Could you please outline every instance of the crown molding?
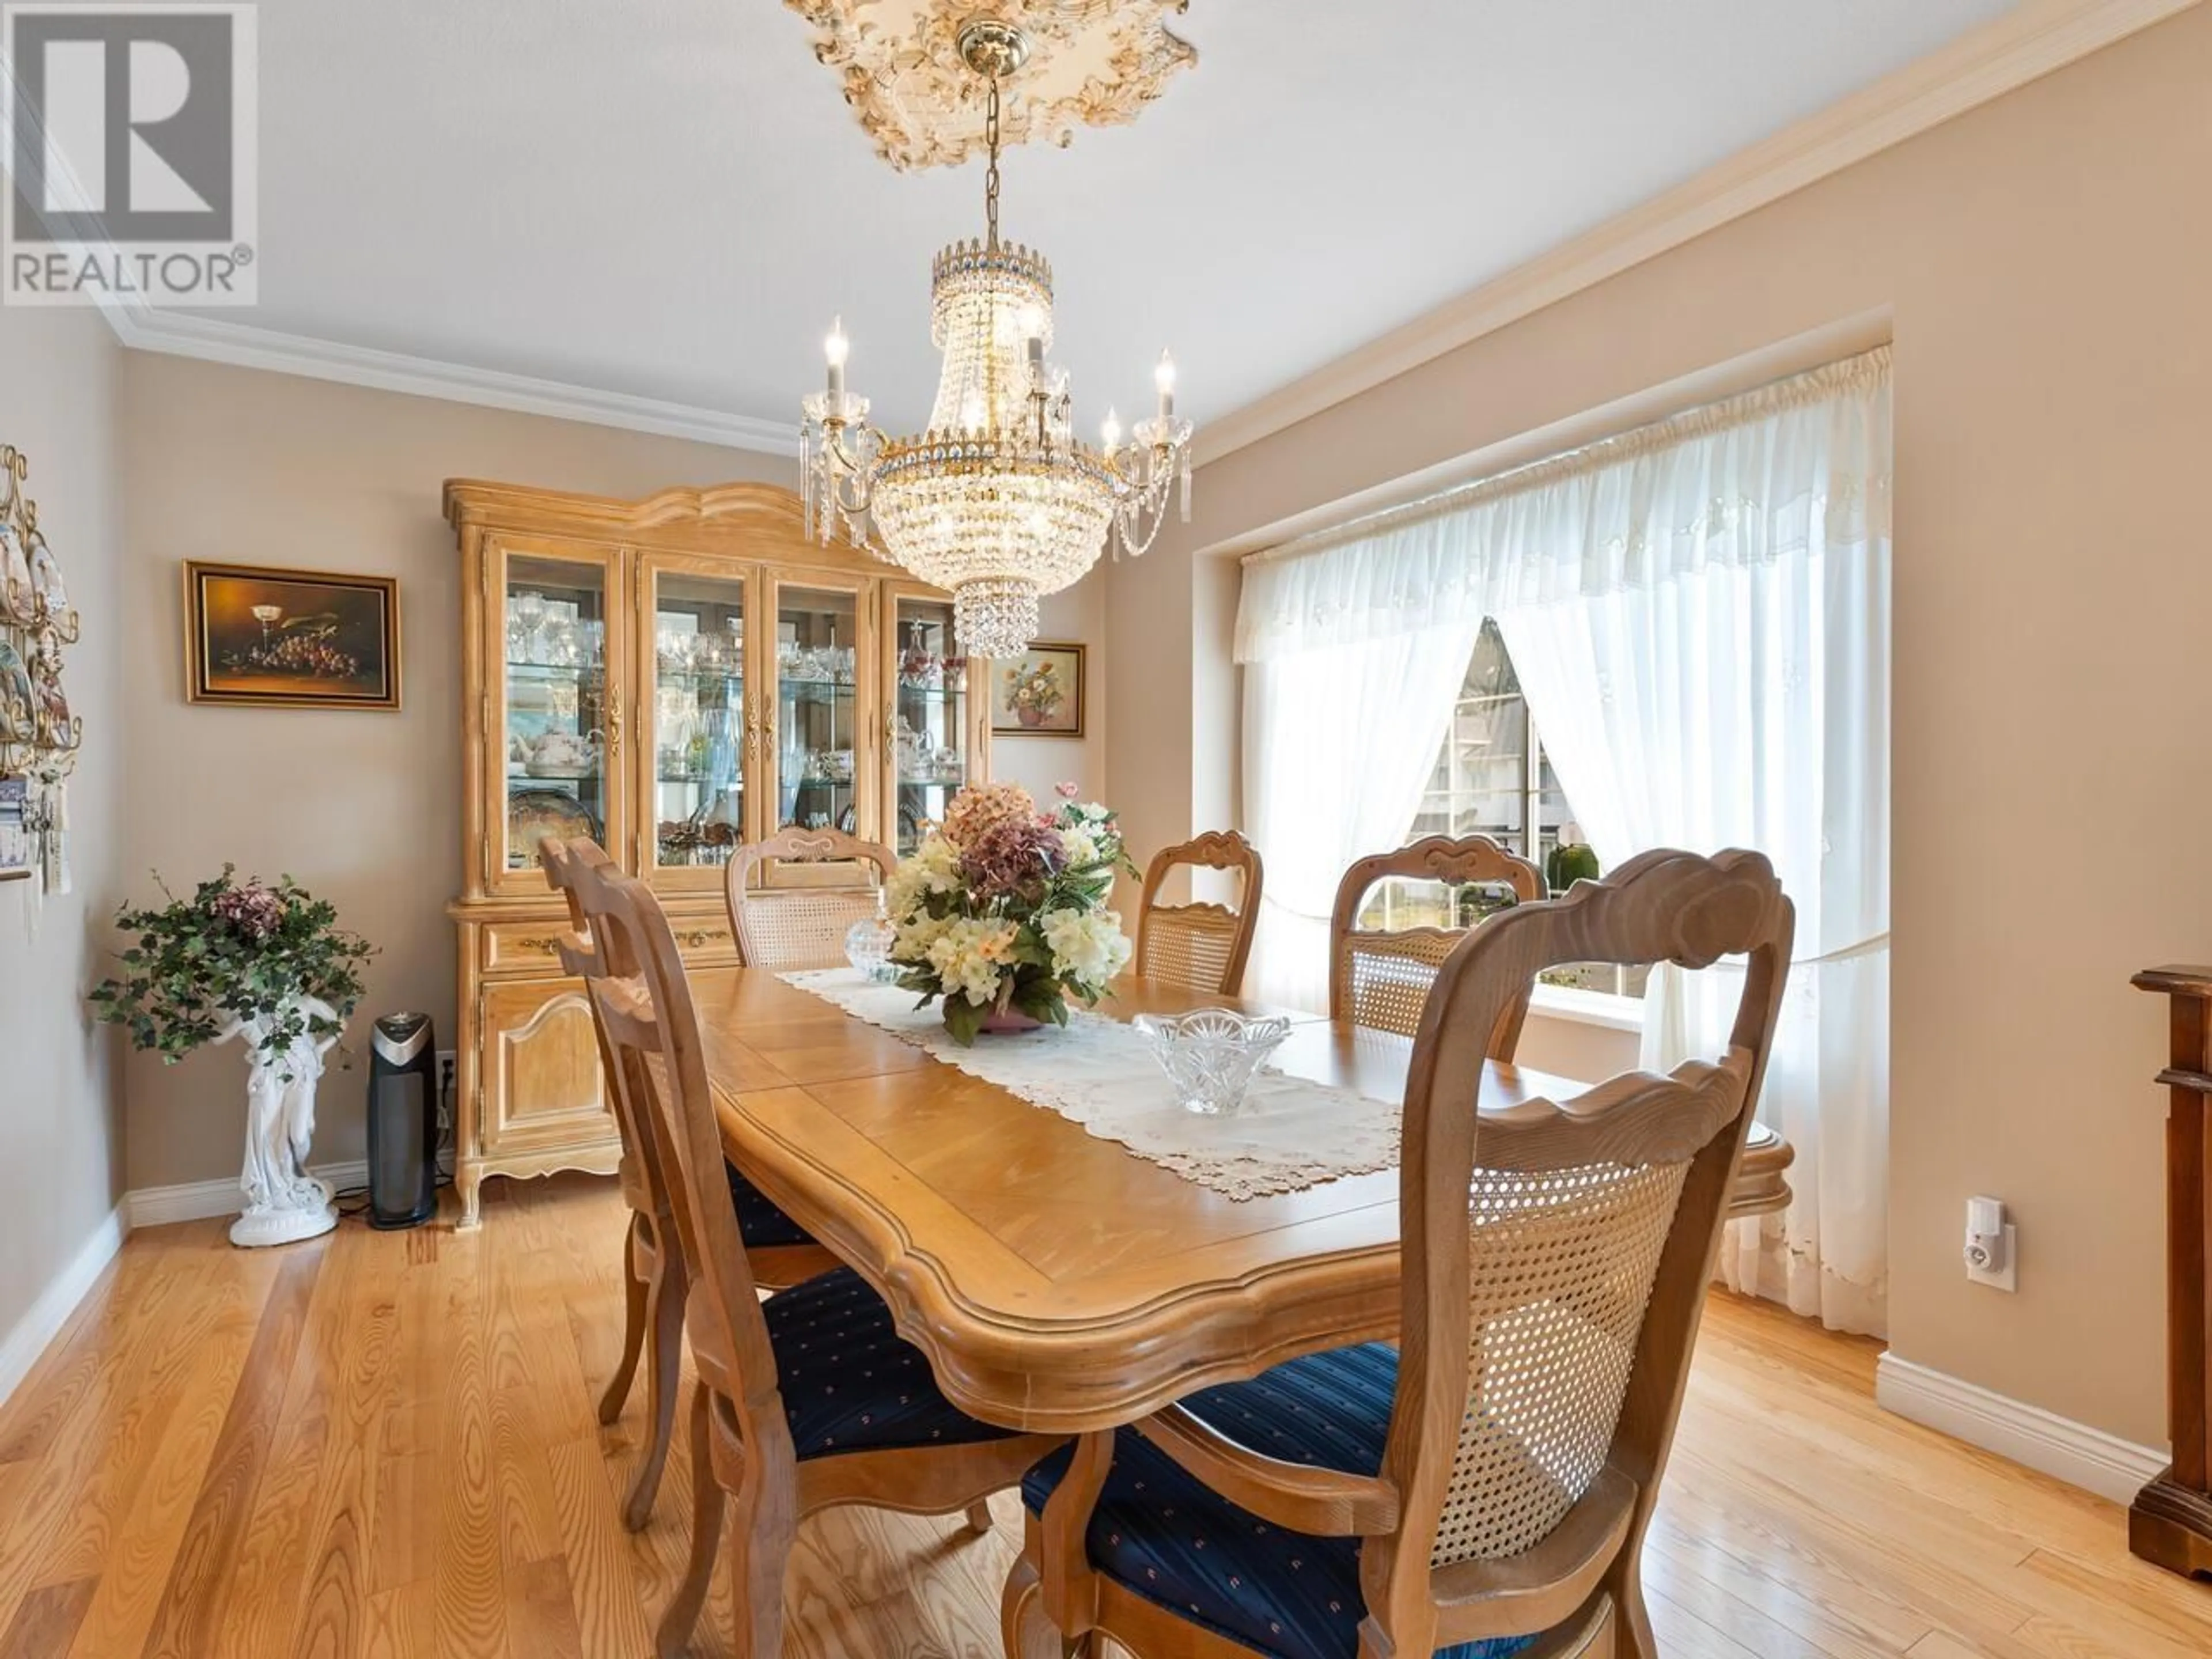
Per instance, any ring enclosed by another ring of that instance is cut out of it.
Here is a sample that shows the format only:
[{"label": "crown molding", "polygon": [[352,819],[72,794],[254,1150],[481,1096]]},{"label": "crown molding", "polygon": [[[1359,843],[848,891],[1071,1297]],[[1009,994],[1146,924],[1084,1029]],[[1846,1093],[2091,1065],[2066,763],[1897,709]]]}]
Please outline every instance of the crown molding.
[{"label": "crown molding", "polygon": [[2015,9],[1600,226],[1201,428],[1194,458],[1200,465],[1222,458],[1396,377],[2199,3],[2201,0],[2027,0]]},{"label": "crown molding", "polygon": [[139,301],[110,303],[101,307],[120,343],[133,349],[785,456],[797,455],[796,422],[787,424],[700,407],[290,334],[219,319],[201,313],[156,309]]}]

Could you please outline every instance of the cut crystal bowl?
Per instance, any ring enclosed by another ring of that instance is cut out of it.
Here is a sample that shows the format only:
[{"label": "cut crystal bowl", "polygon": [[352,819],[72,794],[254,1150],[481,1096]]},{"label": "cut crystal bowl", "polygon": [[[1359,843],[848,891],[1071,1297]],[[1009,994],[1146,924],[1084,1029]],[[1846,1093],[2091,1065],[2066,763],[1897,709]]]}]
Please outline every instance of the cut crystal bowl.
[{"label": "cut crystal bowl", "polygon": [[880,915],[854,922],[845,935],[844,951],[851,965],[872,981],[894,982],[899,975],[899,969],[889,959],[896,938],[896,931],[888,920]]},{"label": "cut crystal bowl", "polygon": [[1143,1035],[1174,1086],[1179,1103],[1187,1110],[1208,1115],[1234,1113],[1242,1104],[1256,1069],[1289,1034],[1291,1022],[1282,1018],[1249,1018],[1225,1008],[1203,1008],[1179,1016],[1136,1015],[1132,1024]]}]

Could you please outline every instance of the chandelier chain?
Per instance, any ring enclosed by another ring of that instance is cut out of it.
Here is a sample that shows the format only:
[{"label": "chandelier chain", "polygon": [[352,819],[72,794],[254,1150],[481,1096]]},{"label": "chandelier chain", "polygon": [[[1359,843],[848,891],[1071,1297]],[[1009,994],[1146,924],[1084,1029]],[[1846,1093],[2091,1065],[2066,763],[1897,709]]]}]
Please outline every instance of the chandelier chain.
[{"label": "chandelier chain", "polygon": [[988,159],[987,174],[987,204],[988,246],[994,250],[1000,246],[999,214],[1000,188],[1000,100],[999,77],[994,74],[988,78],[986,125],[986,134]]}]

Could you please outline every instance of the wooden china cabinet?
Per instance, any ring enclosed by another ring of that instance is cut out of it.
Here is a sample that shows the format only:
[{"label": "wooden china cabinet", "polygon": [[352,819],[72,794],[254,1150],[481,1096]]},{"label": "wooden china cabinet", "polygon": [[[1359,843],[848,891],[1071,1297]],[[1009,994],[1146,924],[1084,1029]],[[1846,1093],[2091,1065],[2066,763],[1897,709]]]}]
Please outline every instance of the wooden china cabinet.
[{"label": "wooden china cabinet", "polygon": [[[464,890],[448,908],[459,931],[455,1164],[465,1228],[478,1224],[483,1178],[616,1170],[620,1154],[582,982],[561,975],[555,947],[566,913],[538,865],[537,843],[544,834],[590,835],[661,896],[687,961],[705,967],[738,960],[721,883],[734,849],[789,825],[834,825],[907,851],[960,784],[988,775],[984,667],[955,658],[951,599],[848,546],[807,540],[796,495],[764,484],[672,489],[635,501],[457,479],[444,494],[464,562]],[[794,867],[770,882],[816,874]]]}]

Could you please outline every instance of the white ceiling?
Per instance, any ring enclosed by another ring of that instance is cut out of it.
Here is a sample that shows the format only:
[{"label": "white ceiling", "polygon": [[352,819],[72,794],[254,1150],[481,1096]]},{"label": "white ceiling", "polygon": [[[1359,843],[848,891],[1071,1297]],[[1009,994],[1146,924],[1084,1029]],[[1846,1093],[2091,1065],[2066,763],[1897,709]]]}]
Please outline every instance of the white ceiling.
[{"label": "white ceiling", "polygon": [[[224,321],[785,423],[822,374],[818,341],[836,312],[854,343],[850,381],[894,427],[926,416],[936,367],[927,340],[927,265],[939,244],[981,231],[981,169],[896,175],[878,161],[796,15],[767,0],[271,0],[261,5],[261,305]],[[1201,58],[1133,127],[1082,131],[1070,150],[1023,149],[1006,161],[1006,234],[1042,248],[1056,269],[1059,359],[1070,366],[1085,428],[1114,401],[1127,414],[1149,400],[1149,363],[1168,344],[1182,364],[1184,412],[1217,417],[1592,227],[2011,8],[2009,0],[1195,0],[1179,25]]]}]

